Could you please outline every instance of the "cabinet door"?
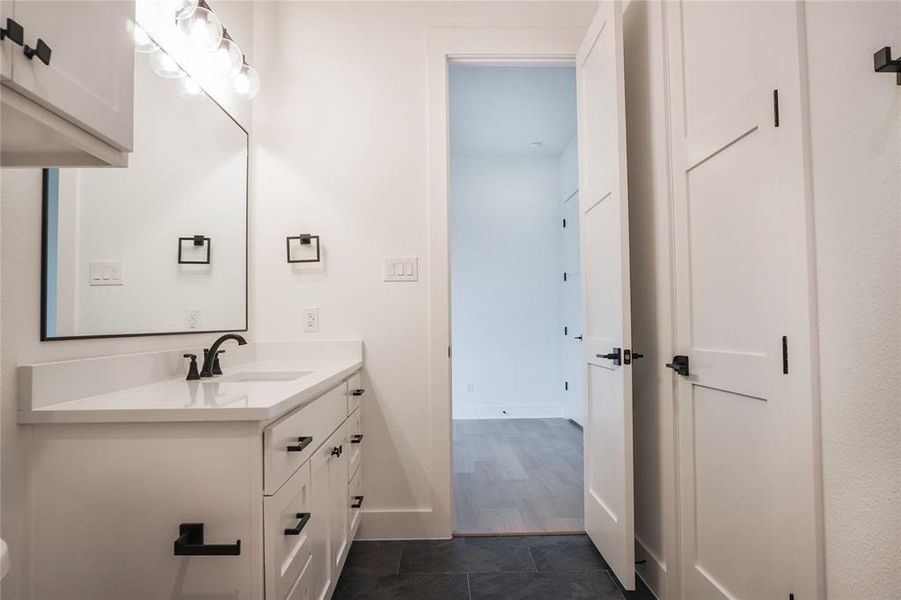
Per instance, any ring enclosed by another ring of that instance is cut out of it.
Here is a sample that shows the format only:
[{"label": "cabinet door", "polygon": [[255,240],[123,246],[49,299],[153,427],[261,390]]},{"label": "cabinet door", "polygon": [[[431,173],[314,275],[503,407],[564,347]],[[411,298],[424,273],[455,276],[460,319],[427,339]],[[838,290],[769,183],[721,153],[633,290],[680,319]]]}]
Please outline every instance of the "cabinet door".
[{"label": "cabinet door", "polygon": [[121,150],[131,151],[133,140],[134,46],[133,34],[135,1],[107,0],[100,1],[66,0],[40,2],[22,1],[14,3],[14,17],[24,28],[25,45],[35,47],[39,38],[52,48],[48,66],[35,57],[28,60],[21,47],[6,44],[6,51],[12,51],[13,79],[9,83],[18,91]]},{"label": "cabinet door", "polygon": [[329,474],[330,498],[330,522],[331,556],[333,572],[338,574],[348,551],[349,516],[348,477],[350,447],[347,421],[333,435],[332,449],[338,447],[339,453],[330,455]]},{"label": "cabinet door", "polygon": [[[13,49],[19,49],[19,47],[8,40],[3,40],[0,44],[0,81],[5,81],[11,78],[11,60]],[[0,0],[0,26],[6,27],[7,18],[13,17],[13,4],[12,0]]]},{"label": "cabinet door", "polygon": [[328,597],[333,584],[333,573],[330,544],[331,490],[329,483],[330,454],[333,440],[329,439],[314,452],[310,460],[311,471],[312,517],[310,521],[312,545],[312,559],[310,567],[312,571],[310,578],[313,591],[311,597],[317,600],[321,600]]}]

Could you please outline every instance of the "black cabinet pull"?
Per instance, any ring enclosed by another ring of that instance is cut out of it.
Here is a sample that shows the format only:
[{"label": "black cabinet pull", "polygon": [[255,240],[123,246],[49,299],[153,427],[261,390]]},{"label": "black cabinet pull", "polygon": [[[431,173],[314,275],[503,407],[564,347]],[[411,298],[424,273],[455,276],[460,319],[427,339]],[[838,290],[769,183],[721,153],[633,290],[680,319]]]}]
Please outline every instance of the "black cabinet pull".
[{"label": "black cabinet pull", "polygon": [[296,517],[300,520],[294,528],[287,528],[283,531],[285,535],[299,535],[304,528],[311,517],[311,513],[296,513]]},{"label": "black cabinet pull", "polygon": [[6,28],[0,28],[0,40],[7,38],[18,45],[22,46],[24,42],[24,30],[21,24],[20,24],[11,18],[6,18]]},{"label": "black cabinet pull", "polygon": [[334,447],[331,450],[331,456],[340,457],[343,451],[343,443],[342,445]]},{"label": "black cabinet pull", "polygon": [[614,347],[613,352],[606,354],[597,354],[596,357],[605,359],[612,360],[615,365],[622,365],[622,350],[618,347]]},{"label": "black cabinet pull", "polygon": [[364,497],[365,496],[354,496],[352,497],[354,501],[351,505],[351,509],[352,508],[356,509],[361,507],[363,503]]},{"label": "black cabinet pull", "polygon": [[35,48],[25,45],[23,51],[26,57],[31,61],[35,56],[43,63],[49,66],[51,57],[52,50],[42,39],[38,39]]},{"label": "black cabinet pull", "polygon": [[351,436],[350,440],[352,444],[358,444],[362,442],[363,438],[363,434],[356,434]]},{"label": "black cabinet pull", "polygon": [[675,355],[673,358],[671,363],[666,363],[666,367],[674,370],[678,375],[687,376],[690,374],[689,367],[689,357],[684,355]]},{"label": "black cabinet pull", "polygon": [[240,538],[233,544],[204,544],[204,523],[181,523],[179,527],[179,536],[174,543],[174,555],[179,556],[240,556],[241,544]]},{"label": "black cabinet pull", "polygon": [[300,452],[304,450],[313,440],[313,438],[309,436],[302,436],[298,438],[298,445],[291,445],[287,446],[287,452]]},{"label": "black cabinet pull", "polygon": [[353,389],[355,390],[351,390],[350,394],[355,397],[357,397],[361,396],[365,393],[365,389]]}]

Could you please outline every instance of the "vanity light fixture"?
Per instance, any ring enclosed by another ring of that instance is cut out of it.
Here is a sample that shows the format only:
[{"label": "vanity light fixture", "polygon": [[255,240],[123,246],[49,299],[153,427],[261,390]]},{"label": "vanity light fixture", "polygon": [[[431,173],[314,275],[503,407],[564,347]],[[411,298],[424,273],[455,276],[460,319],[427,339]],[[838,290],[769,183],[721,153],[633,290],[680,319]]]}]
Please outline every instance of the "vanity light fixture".
[{"label": "vanity light fixture", "polygon": [[154,0],[154,7],[159,14],[169,19],[184,19],[190,17],[198,7],[199,0]]},{"label": "vanity light fixture", "polygon": [[206,2],[201,1],[190,17],[179,19],[176,26],[187,36],[188,44],[192,49],[200,51],[213,51],[218,49],[223,38],[223,28],[220,20],[209,8]]},{"label": "vanity light fixture", "polygon": [[186,76],[182,81],[182,88],[179,93],[182,98],[189,99],[197,99],[205,97],[205,93],[199,84],[190,76]]},{"label": "vanity light fixture", "polygon": [[218,47],[213,52],[207,53],[199,53],[197,58],[200,60],[200,67],[213,76],[226,77],[232,76],[238,74],[242,67],[244,62],[243,54],[241,50],[228,34],[227,30],[223,30],[223,35]]}]

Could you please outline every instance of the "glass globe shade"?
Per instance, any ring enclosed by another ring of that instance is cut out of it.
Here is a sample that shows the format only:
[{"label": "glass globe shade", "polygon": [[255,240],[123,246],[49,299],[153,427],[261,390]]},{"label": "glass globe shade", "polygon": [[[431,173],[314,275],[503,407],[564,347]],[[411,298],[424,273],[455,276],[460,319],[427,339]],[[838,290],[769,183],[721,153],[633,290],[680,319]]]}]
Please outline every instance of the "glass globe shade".
[{"label": "glass globe shade", "polygon": [[244,63],[239,72],[231,78],[231,90],[239,97],[249,100],[256,96],[260,88],[260,80],[258,75],[252,67]]},{"label": "glass globe shade", "polygon": [[139,53],[150,53],[157,49],[157,46],[144,29],[140,26],[136,24],[134,28],[135,51]]},{"label": "glass globe shade", "polygon": [[227,38],[223,38],[218,48],[212,52],[199,54],[197,57],[200,68],[210,75],[221,77],[227,77],[238,74],[243,64],[243,54],[238,46],[231,40]]},{"label": "glass globe shade", "polygon": [[185,19],[191,16],[198,7],[198,0],[154,0],[154,5],[157,12],[164,17],[176,20]]},{"label": "glass globe shade", "polygon": [[200,85],[191,77],[185,77],[182,81],[182,88],[179,93],[182,98],[189,99],[195,99],[202,98],[206,95]]},{"label": "glass globe shade", "polygon": [[157,75],[170,79],[179,79],[185,76],[185,72],[181,68],[171,56],[160,49],[149,55],[151,65]]},{"label": "glass globe shade", "polygon": [[223,29],[219,19],[212,11],[198,6],[191,16],[178,21],[178,27],[187,37],[189,46],[195,50],[206,51],[212,51],[218,48],[223,38]]}]

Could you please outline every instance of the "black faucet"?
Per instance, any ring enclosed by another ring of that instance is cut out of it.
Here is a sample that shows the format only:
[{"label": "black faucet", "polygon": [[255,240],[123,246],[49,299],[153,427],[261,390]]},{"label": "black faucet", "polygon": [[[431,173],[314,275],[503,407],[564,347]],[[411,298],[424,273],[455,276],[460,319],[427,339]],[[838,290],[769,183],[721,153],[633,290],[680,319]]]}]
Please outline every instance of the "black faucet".
[{"label": "black faucet", "polygon": [[[214,369],[214,365],[218,362],[219,347],[226,341],[231,340],[237,341],[238,345],[246,345],[247,341],[241,335],[230,333],[223,335],[216,340],[214,342],[209,349],[204,349],[204,360],[200,375],[203,378],[211,377],[215,374],[222,374],[220,369]],[[214,372],[217,370],[221,372],[218,373]]]}]

